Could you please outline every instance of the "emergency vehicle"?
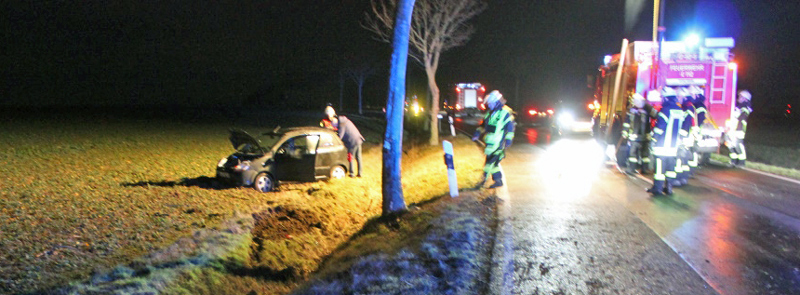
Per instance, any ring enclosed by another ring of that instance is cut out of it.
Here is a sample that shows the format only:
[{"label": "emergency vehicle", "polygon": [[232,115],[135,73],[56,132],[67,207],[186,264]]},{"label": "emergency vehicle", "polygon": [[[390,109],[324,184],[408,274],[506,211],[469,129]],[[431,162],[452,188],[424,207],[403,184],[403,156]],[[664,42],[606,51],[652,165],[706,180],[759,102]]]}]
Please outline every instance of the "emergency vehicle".
[{"label": "emergency vehicle", "polygon": [[451,108],[459,115],[479,115],[485,108],[483,101],[483,99],[486,89],[481,83],[460,83],[456,85],[455,90],[457,95],[454,103],[451,103],[445,107]]},{"label": "emergency vehicle", "polygon": [[593,130],[597,139],[610,144],[618,143],[621,136],[621,128],[627,109],[627,100],[635,92],[646,97],[648,103],[659,109],[661,104],[661,97],[657,90],[664,86],[674,87],[699,86],[704,92],[706,99],[705,104],[709,114],[702,128],[703,139],[698,144],[698,151],[707,158],[709,153],[718,152],[726,129],[726,123],[732,118],[736,101],[737,75],[737,65],[730,50],[734,47],[734,38],[706,38],[702,40],[661,42],[660,58],[655,60],[658,50],[652,41],[625,42],[621,53],[605,57],[604,64],[599,66],[594,95],[596,105]]}]

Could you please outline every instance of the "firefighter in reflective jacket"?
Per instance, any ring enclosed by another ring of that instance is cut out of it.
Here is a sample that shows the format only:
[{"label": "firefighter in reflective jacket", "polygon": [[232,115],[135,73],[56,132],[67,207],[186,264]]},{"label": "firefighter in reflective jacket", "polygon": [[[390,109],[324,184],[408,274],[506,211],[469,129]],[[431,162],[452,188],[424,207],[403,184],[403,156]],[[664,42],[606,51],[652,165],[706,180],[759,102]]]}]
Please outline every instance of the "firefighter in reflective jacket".
[{"label": "firefighter in reflective jacket", "polygon": [[679,134],[684,118],[684,111],[677,105],[680,103],[674,90],[669,87],[662,88],[662,107],[658,114],[658,117],[652,133],[652,153],[656,158],[653,187],[647,190],[653,195],[672,194],[672,187],[669,181],[676,179],[677,175],[675,169],[675,165],[679,141]]},{"label": "firefighter in reflective jacket", "polygon": [[483,134],[483,140],[486,145],[484,152],[486,156],[483,177],[478,186],[483,186],[489,174],[495,182],[489,188],[499,187],[503,185],[502,175],[502,171],[499,165],[500,161],[505,157],[505,149],[511,145],[514,135],[515,124],[513,111],[510,107],[506,106],[501,93],[496,90],[490,93],[486,96],[485,101],[487,108],[487,112],[473,136],[472,140],[477,142]]},{"label": "firefighter in reflective jacket", "polygon": [[634,93],[632,97],[631,106],[628,111],[625,122],[623,124],[622,137],[626,139],[629,147],[628,161],[626,169],[626,173],[634,175],[639,168],[642,174],[647,174],[650,164],[649,149],[650,133],[651,129],[649,107],[645,102],[645,98],[640,94]]},{"label": "firefighter in reflective jacket", "polygon": [[691,168],[689,162],[693,160],[692,151],[694,148],[694,138],[691,134],[692,128],[695,127],[695,109],[689,88],[685,87],[681,87],[676,91],[679,99],[681,107],[684,113],[684,120],[679,133],[679,137],[681,140],[679,144],[678,156],[676,162],[676,167],[677,179],[672,182],[672,186],[676,187],[686,185],[691,174]]},{"label": "firefighter in reflective jacket", "polygon": [[690,169],[694,170],[709,159],[709,155],[701,155],[698,151],[702,144],[703,134],[702,127],[708,116],[708,111],[705,105],[705,97],[702,89],[696,85],[689,88],[692,101],[695,111],[695,122],[694,126],[690,131],[690,136],[693,136],[694,140],[694,150],[692,159],[689,163]]},{"label": "firefighter in reflective jacket", "polygon": [[751,102],[751,95],[749,91],[744,90],[739,93],[736,105],[734,109],[734,117],[736,117],[736,126],[733,132],[732,140],[728,146],[730,151],[731,165],[737,167],[745,167],[746,155],[744,141],[747,126],[747,119],[752,111]]}]

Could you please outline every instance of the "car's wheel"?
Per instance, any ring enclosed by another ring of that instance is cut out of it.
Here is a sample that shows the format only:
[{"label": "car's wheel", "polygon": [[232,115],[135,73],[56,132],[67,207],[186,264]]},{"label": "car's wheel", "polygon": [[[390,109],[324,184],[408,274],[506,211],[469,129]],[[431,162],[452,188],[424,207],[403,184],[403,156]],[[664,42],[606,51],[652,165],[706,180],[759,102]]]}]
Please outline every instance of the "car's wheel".
[{"label": "car's wheel", "polygon": [[262,172],[256,176],[254,183],[254,189],[261,192],[268,192],[272,191],[275,187],[275,182],[273,177],[266,172]]},{"label": "car's wheel", "polygon": [[346,171],[344,167],[339,165],[332,167],[330,173],[329,178],[332,179],[340,179],[345,177],[346,175]]}]

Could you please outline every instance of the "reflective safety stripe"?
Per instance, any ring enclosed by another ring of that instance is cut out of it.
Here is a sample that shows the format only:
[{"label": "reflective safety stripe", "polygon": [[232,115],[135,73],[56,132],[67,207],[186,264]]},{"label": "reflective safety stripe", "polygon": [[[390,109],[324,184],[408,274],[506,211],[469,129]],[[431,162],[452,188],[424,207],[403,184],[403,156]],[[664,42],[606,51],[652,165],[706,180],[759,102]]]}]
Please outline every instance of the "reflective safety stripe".
[{"label": "reflective safety stripe", "polygon": [[677,173],[674,171],[667,171],[665,174],[667,178],[677,178]]},{"label": "reflective safety stripe", "polygon": [[659,180],[662,181],[666,179],[665,174],[663,174],[662,165],[662,160],[660,159],[656,159],[656,168],[654,172],[654,180],[659,181]]},{"label": "reflective safety stripe", "polygon": [[660,135],[664,133],[664,131],[660,128],[655,128],[654,127],[653,132]]},{"label": "reflective safety stripe", "polygon": [[739,143],[739,149],[741,150],[741,154],[739,156],[739,160],[746,160],[746,153],[745,148],[743,143]]},{"label": "reflective safety stripe", "polygon": [[677,154],[677,148],[671,147],[652,147],[653,155],[660,156],[676,156]]},{"label": "reflective safety stripe", "polygon": [[628,160],[631,163],[636,163],[640,162],[638,160],[638,158],[634,157],[629,157]]}]

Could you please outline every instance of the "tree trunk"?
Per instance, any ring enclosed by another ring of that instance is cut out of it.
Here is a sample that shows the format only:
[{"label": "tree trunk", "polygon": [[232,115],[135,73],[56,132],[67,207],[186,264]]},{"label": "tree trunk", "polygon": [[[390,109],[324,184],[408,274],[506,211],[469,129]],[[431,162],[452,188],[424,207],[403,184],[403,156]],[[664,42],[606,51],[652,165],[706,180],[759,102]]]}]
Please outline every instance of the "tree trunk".
[{"label": "tree trunk", "polygon": [[386,113],[387,123],[383,147],[382,198],[382,216],[388,216],[406,210],[401,180],[401,167],[403,124],[405,89],[405,84],[407,65],[409,37],[411,18],[415,0],[400,0],[397,7],[393,37],[393,46]]},{"label": "tree trunk", "polygon": [[430,92],[431,96],[430,117],[430,136],[429,145],[439,145],[439,122],[438,118],[439,108],[440,91],[436,83],[435,77],[436,71],[436,67],[426,67],[426,71],[428,79],[428,85]]}]

